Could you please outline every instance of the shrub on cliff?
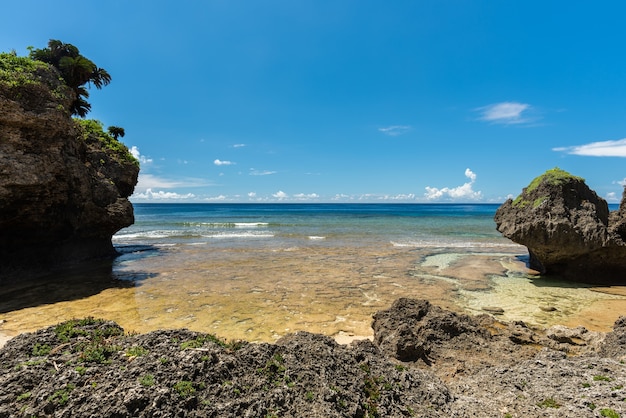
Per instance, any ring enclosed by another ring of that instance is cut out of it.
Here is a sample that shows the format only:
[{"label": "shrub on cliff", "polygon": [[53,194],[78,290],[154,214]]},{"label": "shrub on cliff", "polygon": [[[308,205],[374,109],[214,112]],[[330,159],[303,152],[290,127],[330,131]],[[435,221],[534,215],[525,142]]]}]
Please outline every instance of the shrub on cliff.
[{"label": "shrub on cliff", "polygon": [[102,149],[110,151],[114,155],[118,156],[121,160],[132,163],[138,166],[140,162],[133,156],[125,145],[117,140],[111,133],[104,131],[103,125],[100,121],[93,119],[84,119],[74,118],[74,122],[80,130],[84,141],[98,141]]},{"label": "shrub on cliff", "polygon": [[40,103],[45,102],[49,96],[54,101],[64,103],[70,103],[72,93],[58,72],[45,63],[26,57],[20,57],[13,53],[0,53],[0,95],[12,100],[18,100],[30,110],[38,108]]}]

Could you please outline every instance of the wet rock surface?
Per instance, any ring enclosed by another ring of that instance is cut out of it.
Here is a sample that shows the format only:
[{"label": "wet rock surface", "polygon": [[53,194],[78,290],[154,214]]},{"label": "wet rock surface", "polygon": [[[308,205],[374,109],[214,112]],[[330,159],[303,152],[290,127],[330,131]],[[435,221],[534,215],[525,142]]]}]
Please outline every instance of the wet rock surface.
[{"label": "wet rock surface", "polygon": [[616,284],[626,284],[626,190],[618,211],[609,212],[607,203],[585,184],[584,179],[572,175],[559,169],[555,168],[534,179],[515,200],[509,199],[496,211],[495,218],[498,231],[511,240],[527,247],[530,255],[530,267],[542,274],[558,275],[566,279],[589,283]]},{"label": "wet rock surface", "polygon": [[38,266],[44,267],[114,254],[111,236],[120,229],[134,223],[133,208],[127,198],[132,194],[137,179],[139,168],[136,162],[128,158],[128,150],[121,144],[117,147],[109,147],[95,136],[85,134],[71,117],[68,110],[74,96],[59,80],[59,76],[53,68],[34,74],[31,82],[17,89],[6,83],[0,83],[0,231],[0,277],[6,277],[13,269],[28,270]]},{"label": "wet rock surface", "polygon": [[423,300],[399,299],[389,309],[376,313],[374,321],[375,341],[356,341],[349,345],[338,345],[332,338],[304,332],[289,335],[272,344],[223,341],[211,335],[183,330],[158,331],[140,335],[127,335],[113,322],[90,319],[70,321],[12,339],[0,352],[0,417],[23,416],[177,416],[376,417],[434,416],[591,417],[626,413],[625,317],[616,322],[614,331],[606,334],[568,328],[534,329],[522,323],[503,324],[487,314],[474,317],[448,312]]}]

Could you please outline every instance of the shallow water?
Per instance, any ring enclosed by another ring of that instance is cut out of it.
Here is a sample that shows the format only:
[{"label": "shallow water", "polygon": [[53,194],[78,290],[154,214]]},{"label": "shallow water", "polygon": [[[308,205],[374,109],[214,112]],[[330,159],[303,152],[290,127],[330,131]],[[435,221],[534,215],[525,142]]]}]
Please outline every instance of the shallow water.
[{"label": "shallow water", "polygon": [[[243,216],[224,207],[220,220],[211,219],[199,209],[190,215],[177,207],[176,222],[163,221],[168,215],[138,214],[138,224],[115,238],[118,248],[125,253],[111,264],[88,264],[34,283],[5,286],[0,291],[0,332],[11,335],[36,329],[75,317],[94,316],[115,320],[128,331],[142,332],[164,328],[182,328],[215,333],[226,338],[256,341],[272,341],[290,332],[304,330],[342,337],[371,335],[371,316],[400,297],[424,298],[444,307],[462,312],[483,313],[483,307],[502,307],[504,320],[522,320],[532,324],[548,326],[553,324],[582,325],[594,330],[608,330],[619,315],[626,313],[626,288],[597,289],[531,277],[525,263],[525,248],[511,243],[492,231],[488,211],[481,207],[478,215],[449,214],[428,220],[404,212],[398,217],[374,213],[317,215],[313,220],[299,212],[272,218],[271,210],[261,216],[257,212]],[[421,222],[425,226],[412,231],[406,228]]]}]

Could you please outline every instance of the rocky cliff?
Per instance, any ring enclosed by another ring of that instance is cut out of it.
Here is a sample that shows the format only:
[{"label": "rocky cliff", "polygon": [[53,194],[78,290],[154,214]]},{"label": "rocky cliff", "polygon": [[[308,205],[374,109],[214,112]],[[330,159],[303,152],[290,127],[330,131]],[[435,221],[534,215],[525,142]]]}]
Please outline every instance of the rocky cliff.
[{"label": "rocky cliff", "polygon": [[626,411],[626,347],[626,317],[617,321],[612,333],[594,333],[582,328],[533,329],[520,322],[506,324],[486,315],[474,317],[443,310],[424,300],[400,299],[389,308],[374,315],[374,341],[364,340],[341,346],[329,337],[303,332],[286,336],[274,343],[227,342],[212,335],[184,330],[157,331],[142,335],[128,335],[115,323],[94,319],[74,320],[14,338],[0,350],[0,417],[23,416],[164,417],[176,416],[207,417],[577,417],[618,416]]},{"label": "rocky cliff", "polygon": [[56,70],[46,64],[4,53],[0,59],[0,266],[4,273],[12,269],[21,270],[35,266],[48,266],[90,258],[114,254],[111,237],[116,231],[133,223],[133,208],[128,199],[136,185],[139,168],[137,162],[124,146],[102,131],[102,127],[94,121],[81,121],[72,119],[68,110],[75,94],[63,82]]},{"label": "rocky cliff", "polygon": [[567,279],[591,283],[626,283],[626,191],[619,210],[610,213],[607,202],[588,187],[583,179],[572,175],[562,170],[555,168],[534,179],[515,200],[509,199],[496,211],[495,220],[498,231],[511,240],[527,247],[530,255],[530,267],[544,274],[557,275]]}]

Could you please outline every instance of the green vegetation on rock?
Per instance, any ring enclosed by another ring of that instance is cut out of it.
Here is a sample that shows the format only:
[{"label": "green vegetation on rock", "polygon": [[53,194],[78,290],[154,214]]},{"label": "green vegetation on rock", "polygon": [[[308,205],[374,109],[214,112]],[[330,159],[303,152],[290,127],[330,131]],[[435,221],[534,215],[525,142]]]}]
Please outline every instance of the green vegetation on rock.
[{"label": "green vegetation on rock", "polygon": [[86,141],[95,140],[99,141],[103,149],[111,151],[116,155],[120,157],[121,160],[139,165],[139,161],[133,156],[125,145],[112,136],[109,132],[105,132],[103,125],[100,121],[93,119],[86,119],[74,118],[74,121],[77,127],[81,130],[83,139]]},{"label": "green vegetation on rock", "polygon": [[[49,91],[53,98],[63,101],[68,99],[70,92],[63,80],[55,69],[48,64],[26,57],[20,57],[14,53],[0,53],[0,91],[4,92],[9,99],[16,100],[22,98],[25,94],[34,93],[41,93],[44,89]],[[65,110],[61,104],[62,110]]]},{"label": "green vegetation on rock", "polygon": [[532,204],[534,209],[535,208],[541,205],[549,196],[543,196],[536,199],[532,202],[523,198],[525,195],[529,194],[536,189],[542,184],[545,183],[552,186],[557,186],[565,183],[571,180],[585,181],[585,179],[571,174],[557,167],[554,168],[546,171],[546,172],[532,180],[531,182],[513,202],[513,206],[525,207]]}]

